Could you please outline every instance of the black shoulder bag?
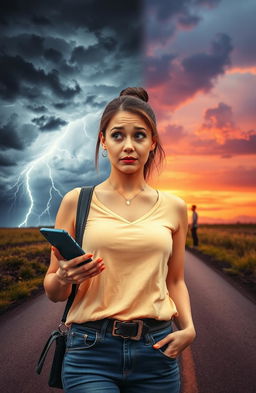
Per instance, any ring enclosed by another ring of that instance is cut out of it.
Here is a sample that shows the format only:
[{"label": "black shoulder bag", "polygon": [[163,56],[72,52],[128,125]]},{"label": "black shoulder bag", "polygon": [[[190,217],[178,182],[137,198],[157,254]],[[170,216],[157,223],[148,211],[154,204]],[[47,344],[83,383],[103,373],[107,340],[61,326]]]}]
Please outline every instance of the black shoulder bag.
[{"label": "black shoulder bag", "polygon": [[[52,332],[43,349],[37,364],[36,369],[37,374],[40,374],[48,352],[54,341],[56,344],[52,365],[48,382],[48,386],[56,388],[63,389],[61,374],[63,360],[66,348],[66,341],[68,329],[65,324],[68,312],[74,300],[77,290],[77,285],[73,283],[71,293],[67,301],[61,322],[57,330]],[[86,187],[82,187],[80,192],[77,209],[76,220],[76,233],[75,238],[79,245],[82,246],[82,241],[91,201],[93,190],[95,186],[88,186]]]}]

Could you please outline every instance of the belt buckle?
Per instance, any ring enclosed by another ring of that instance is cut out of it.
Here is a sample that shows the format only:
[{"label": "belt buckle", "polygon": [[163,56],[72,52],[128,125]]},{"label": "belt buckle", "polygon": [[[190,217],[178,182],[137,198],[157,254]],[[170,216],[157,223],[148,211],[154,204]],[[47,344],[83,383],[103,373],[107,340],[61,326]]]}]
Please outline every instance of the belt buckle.
[{"label": "belt buckle", "polygon": [[[113,324],[112,333],[113,336],[119,336],[125,338],[129,338],[133,340],[139,340],[141,337],[142,332],[143,328],[143,321],[141,320],[128,320],[126,321],[114,320]],[[138,323],[138,327],[137,334],[136,336],[124,336],[120,334],[118,334],[114,331],[119,328],[115,325],[119,322],[123,323],[130,322],[134,322]]]}]

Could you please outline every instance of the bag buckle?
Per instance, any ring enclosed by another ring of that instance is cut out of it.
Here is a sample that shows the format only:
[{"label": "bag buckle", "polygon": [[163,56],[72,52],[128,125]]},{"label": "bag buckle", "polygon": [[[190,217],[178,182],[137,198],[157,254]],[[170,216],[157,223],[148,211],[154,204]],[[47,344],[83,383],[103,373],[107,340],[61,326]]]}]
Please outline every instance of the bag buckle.
[{"label": "bag buckle", "polygon": [[[114,320],[113,324],[112,333],[113,336],[119,336],[125,338],[129,338],[133,340],[138,340],[141,338],[143,327],[143,321],[141,320],[134,320],[124,321]],[[117,323],[126,323],[128,322],[133,322],[137,323],[137,334],[134,336],[125,336],[121,334],[116,333],[116,331],[118,328]]]},{"label": "bag buckle", "polygon": [[61,322],[58,327],[58,331],[59,331],[61,335],[67,335],[68,331],[69,331],[69,327],[63,322]]}]

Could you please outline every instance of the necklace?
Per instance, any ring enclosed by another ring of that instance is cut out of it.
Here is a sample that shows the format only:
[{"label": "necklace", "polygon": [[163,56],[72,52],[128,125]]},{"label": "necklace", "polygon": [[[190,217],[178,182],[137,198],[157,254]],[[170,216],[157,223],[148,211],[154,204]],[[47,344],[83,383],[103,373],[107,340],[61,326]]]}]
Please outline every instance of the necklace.
[{"label": "necklace", "polygon": [[110,181],[109,179],[109,182],[115,191],[116,191],[125,199],[125,203],[129,206],[130,205],[132,200],[139,194],[143,191],[144,191],[144,188],[140,189],[142,190],[138,192],[133,198],[127,199],[120,191],[116,190]]}]

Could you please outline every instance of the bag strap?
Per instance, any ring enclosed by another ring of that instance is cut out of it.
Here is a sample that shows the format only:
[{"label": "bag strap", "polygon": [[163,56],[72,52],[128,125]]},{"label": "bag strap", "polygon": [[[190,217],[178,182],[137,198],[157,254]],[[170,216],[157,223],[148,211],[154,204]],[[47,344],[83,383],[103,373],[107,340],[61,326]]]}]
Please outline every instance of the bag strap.
[{"label": "bag strap", "polygon": [[93,186],[88,186],[82,187],[80,192],[77,209],[76,222],[76,233],[75,238],[78,244],[82,247],[82,244],[83,236],[89,212],[91,200],[93,192],[95,185]]},{"label": "bag strap", "polygon": [[[76,233],[75,238],[78,244],[82,247],[83,236],[89,212],[91,200],[93,192],[95,185],[93,186],[88,186],[82,187],[79,196],[77,208],[76,221]],[[78,288],[78,284],[72,284],[72,290],[70,295],[67,301],[61,322],[64,323],[66,322],[67,315],[71,306],[73,302]]]},{"label": "bag strap", "polygon": [[58,330],[56,330],[52,332],[43,349],[39,359],[36,366],[36,371],[39,375],[40,374],[46,358],[48,352],[52,344],[61,334]]}]

